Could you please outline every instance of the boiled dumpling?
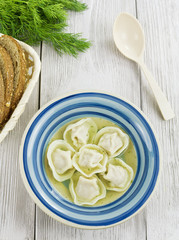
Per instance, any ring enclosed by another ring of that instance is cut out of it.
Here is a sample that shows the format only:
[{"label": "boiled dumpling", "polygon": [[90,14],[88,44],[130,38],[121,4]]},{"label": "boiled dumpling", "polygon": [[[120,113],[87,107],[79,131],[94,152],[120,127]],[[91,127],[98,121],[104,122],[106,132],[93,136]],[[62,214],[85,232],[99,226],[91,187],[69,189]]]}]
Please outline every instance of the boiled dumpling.
[{"label": "boiled dumpling", "polygon": [[79,198],[83,198],[84,199],[90,201],[94,198],[100,194],[99,187],[97,183],[97,179],[96,178],[90,179],[86,179],[85,177],[81,176],[80,176],[76,186],[76,193]]},{"label": "boiled dumpling", "polygon": [[48,149],[47,154],[48,163],[52,171],[54,178],[58,181],[64,181],[70,178],[73,174],[75,170],[72,164],[72,158],[74,154],[75,151],[74,150],[70,145],[63,140],[55,140],[50,144]]},{"label": "boiled dumpling", "polygon": [[102,166],[101,165],[100,163],[103,158],[103,154],[99,153],[96,149],[90,149],[85,146],[85,148],[81,153],[79,156],[79,160],[78,162],[81,167],[94,168],[98,166]]},{"label": "boiled dumpling", "polygon": [[128,179],[128,173],[126,169],[120,166],[115,166],[111,164],[108,165],[108,170],[106,174],[102,175],[104,176],[102,177],[110,182],[110,186],[113,187],[117,187],[124,188],[125,185]]},{"label": "boiled dumpling", "polygon": [[103,135],[100,139],[98,143],[98,145],[102,147],[108,152],[112,155],[113,154],[124,145],[123,144],[121,137],[117,134],[119,133],[113,132],[115,133],[107,133]]},{"label": "boiled dumpling", "polygon": [[71,151],[65,151],[57,148],[57,149],[54,150],[51,156],[52,156],[53,164],[55,168],[57,173],[62,174],[69,169],[72,168],[71,153]]},{"label": "boiled dumpling", "polygon": [[129,143],[129,139],[128,135],[122,132],[119,128],[115,127],[104,127],[96,134],[95,139],[95,144],[96,144],[101,147],[107,152],[110,157],[114,157],[119,155],[121,153],[127,148]]},{"label": "boiled dumpling", "polygon": [[72,160],[73,162],[73,166],[80,172],[84,175],[84,176],[89,177],[96,173],[104,172],[106,169],[106,165],[108,158],[107,154],[106,153],[103,149],[96,145],[92,144],[87,144],[80,149],[79,152],[74,155]]},{"label": "boiled dumpling", "polygon": [[73,124],[70,124],[66,129],[63,136],[66,141],[75,149],[77,150],[83,146],[84,145],[90,143],[92,143],[94,136],[95,135],[97,131],[97,127],[94,121],[90,118],[85,118],[87,119],[82,119],[77,122]]},{"label": "boiled dumpling", "polygon": [[106,189],[120,192],[125,191],[129,186],[130,185],[133,178],[133,169],[122,160],[118,158],[113,158],[108,161],[106,169],[107,169],[106,172],[100,175],[100,178],[103,182],[106,188]]},{"label": "boiled dumpling", "polygon": [[77,172],[71,177],[69,188],[70,192],[75,204],[82,205],[91,205],[95,204],[98,200],[104,198],[106,195],[106,190],[103,184],[99,178],[95,175],[93,177],[89,178],[87,178],[83,176],[78,172]]}]

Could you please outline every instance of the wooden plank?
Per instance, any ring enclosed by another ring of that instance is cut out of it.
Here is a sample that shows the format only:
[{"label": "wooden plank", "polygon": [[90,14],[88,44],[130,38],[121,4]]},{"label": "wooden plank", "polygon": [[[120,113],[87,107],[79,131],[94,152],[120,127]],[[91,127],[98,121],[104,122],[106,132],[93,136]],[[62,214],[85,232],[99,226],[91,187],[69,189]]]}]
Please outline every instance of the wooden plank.
[{"label": "wooden plank", "polygon": [[[41,105],[62,94],[70,91],[83,89],[88,90],[92,89],[103,90],[126,97],[140,107],[140,81],[136,64],[125,59],[117,50],[113,42],[112,29],[114,21],[118,14],[122,11],[127,11],[135,15],[135,1],[117,1],[119,0],[107,1],[99,0],[97,1],[86,1],[90,8],[84,13],[71,13],[69,22],[70,26],[69,30],[73,32],[83,32],[83,35],[93,41],[93,45],[87,53],[79,55],[77,59],[67,56],[60,57],[52,48],[44,44],[42,51],[42,71],[41,94]],[[110,229],[94,231],[82,230],[71,228],[57,222],[45,214],[37,207],[36,228],[36,239],[51,239],[55,240],[60,239],[105,239],[123,239],[127,240],[131,239],[142,240],[146,239],[145,211],[129,221],[123,224]]]},{"label": "wooden plank", "polygon": [[158,108],[145,78],[142,75],[142,107],[144,111],[148,116],[154,126],[160,141],[163,154],[161,176],[160,182],[157,190],[147,208],[147,239],[155,239],[159,240],[170,239],[174,240],[178,239],[177,231],[179,227],[179,217],[178,213],[179,207],[178,201],[179,197],[179,153],[178,149],[179,129],[179,124],[178,120],[179,112],[179,96],[178,92],[179,90],[178,73],[179,59],[178,55],[179,49],[179,3],[177,0],[169,1],[165,0],[161,1],[150,0],[144,1],[137,0],[137,6],[138,18],[142,25],[143,25],[146,37],[146,50],[145,59],[146,63],[169,100],[174,109],[176,114],[176,118],[167,122],[163,121],[159,112]]},{"label": "wooden plank", "polygon": [[[35,205],[29,196],[25,188],[21,179],[19,168],[19,161],[18,156],[21,139],[23,133],[27,124],[35,112],[37,111],[38,107],[39,85],[37,84],[23,114],[19,120],[15,128],[6,138],[0,145],[0,157],[1,155],[0,164],[0,240],[15,240],[34,239],[34,217]],[[40,47],[36,47],[35,50],[40,54]]]}]

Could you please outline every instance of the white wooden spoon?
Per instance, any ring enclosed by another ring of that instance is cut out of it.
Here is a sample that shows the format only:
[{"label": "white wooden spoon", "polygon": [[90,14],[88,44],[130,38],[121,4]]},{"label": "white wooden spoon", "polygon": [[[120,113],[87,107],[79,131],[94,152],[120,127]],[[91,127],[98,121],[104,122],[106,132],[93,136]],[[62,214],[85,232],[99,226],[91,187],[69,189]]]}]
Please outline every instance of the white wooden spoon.
[{"label": "white wooden spoon", "polygon": [[159,107],[164,119],[167,120],[172,119],[175,115],[170,105],[159,86],[158,85],[144,63],[143,58],[145,43],[144,33],[142,28],[140,24],[137,19],[129,14],[125,13],[121,13],[116,19],[114,24],[113,31],[113,35],[115,43],[118,49],[123,55],[132,60],[136,62],[137,62],[144,72],[145,75],[151,87]]}]

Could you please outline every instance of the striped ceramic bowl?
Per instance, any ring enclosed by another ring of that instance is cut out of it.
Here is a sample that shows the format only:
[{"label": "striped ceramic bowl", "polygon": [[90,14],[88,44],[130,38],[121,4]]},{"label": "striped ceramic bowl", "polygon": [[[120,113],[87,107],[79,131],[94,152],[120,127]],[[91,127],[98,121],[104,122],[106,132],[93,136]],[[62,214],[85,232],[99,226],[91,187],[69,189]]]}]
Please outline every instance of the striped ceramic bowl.
[{"label": "striped ceramic bowl", "polygon": [[[135,215],[138,211],[142,209],[148,201],[156,186],[159,174],[160,163],[159,158],[159,149],[155,134],[150,124],[142,112],[133,105],[122,99],[105,93],[93,92],[81,92],[65,96],[61,98],[54,100],[38,111],[28,125],[23,136],[20,151],[20,166],[22,178],[26,188],[32,198],[39,207],[46,213],[57,220],[74,227],[87,228],[91,229],[108,227],[124,221]],[[56,131],[65,124],[75,119],[89,116],[94,117],[99,117],[107,119],[115,123],[125,130],[131,138],[134,144],[136,150],[138,162],[135,178],[132,184],[125,194],[118,199],[111,203],[103,206],[95,207],[88,207],[78,206],[68,201],[61,196],[50,183],[46,175],[44,168],[44,160],[45,150],[49,141]]]}]

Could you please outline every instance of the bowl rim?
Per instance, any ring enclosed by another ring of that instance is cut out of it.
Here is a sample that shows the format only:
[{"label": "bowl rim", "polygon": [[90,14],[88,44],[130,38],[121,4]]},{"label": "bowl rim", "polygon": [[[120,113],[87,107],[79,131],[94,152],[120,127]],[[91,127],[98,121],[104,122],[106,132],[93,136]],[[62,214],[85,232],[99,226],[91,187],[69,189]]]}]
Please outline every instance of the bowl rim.
[{"label": "bowl rim", "polygon": [[[71,227],[75,227],[81,229],[103,229],[111,227],[122,223],[125,222],[135,216],[141,211],[142,211],[151,199],[158,185],[161,173],[161,169],[162,165],[161,163],[162,155],[161,149],[157,134],[156,133],[152,124],[150,121],[141,109],[131,102],[125,98],[115,94],[110,93],[106,91],[92,90],[79,90],[81,91],[76,90],[78,91],[73,91],[62,94],[60,96],[53,99],[48,102],[41,107],[33,116],[26,127],[22,137],[19,151],[20,169],[21,178],[22,178],[24,185],[28,193],[37,206],[44,212],[51,217],[56,220],[62,223]],[[158,174],[155,185],[150,195],[143,205],[135,212],[131,215],[123,220],[120,221],[113,224],[108,225],[104,226],[90,226],[77,224],[64,219],[51,212],[47,207],[45,207],[37,197],[31,188],[27,180],[24,169],[23,164],[23,148],[26,135],[31,125],[37,116],[46,108],[53,103],[59,100],[72,95],[78,94],[82,94],[83,93],[99,93],[109,95],[120,99],[124,101],[130,105],[134,108],[142,115],[149,125],[155,137],[157,143],[159,154],[159,169]]]}]

